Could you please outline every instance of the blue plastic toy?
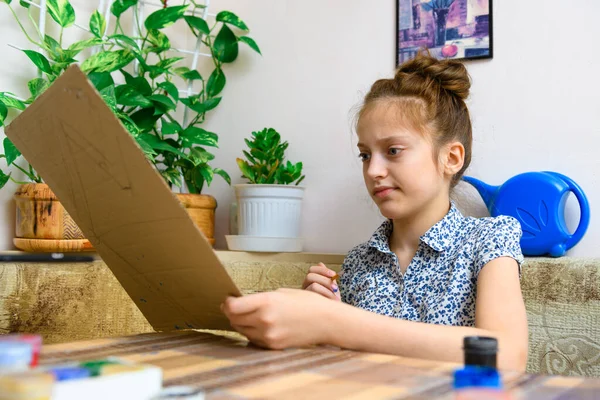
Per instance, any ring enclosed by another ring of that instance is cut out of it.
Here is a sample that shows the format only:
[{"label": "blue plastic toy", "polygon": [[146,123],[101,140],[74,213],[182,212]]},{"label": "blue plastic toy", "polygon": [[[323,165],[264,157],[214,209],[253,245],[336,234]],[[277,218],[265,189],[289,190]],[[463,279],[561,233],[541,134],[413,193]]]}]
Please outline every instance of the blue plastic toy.
[{"label": "blue plastic toy", "polygon": [[[569,178],[561,174],[554,172],[529,172],[520,174],[513,177],[500,186],[492,186],[471,177],[466,176],[462,179],[474,186],[479,192],[492,216],[505,215],[513,216],[520,222],[523,233],[520,244],[524,255],[531,256],[549,255],[555,257],[563,256],[567,250],[573,247],[582,239],[589,225],[590,211],[587,198],[579,185]],[[568,192],[573,192],[577,199],[581,210],[579,225],[573,235],[568,232],[564,219],[564,211]]]}]

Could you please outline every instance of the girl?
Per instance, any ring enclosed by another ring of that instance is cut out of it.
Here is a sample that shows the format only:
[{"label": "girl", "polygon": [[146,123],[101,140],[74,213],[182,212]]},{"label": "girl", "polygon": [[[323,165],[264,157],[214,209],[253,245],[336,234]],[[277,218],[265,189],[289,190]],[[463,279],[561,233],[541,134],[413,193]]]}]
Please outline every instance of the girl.
[{"label": "girl", "polygon": [[258,345],[278,349],[316,344],[328,344],[356,350],[457,362],[462,362],[462,341],[465,336],[478,335],[497,337],[499,344],[498,364],[500,368],[524,370],[527,358],[528,338],[526,314],[520,288],[520,265],[523,259],[519,244],[521,232],[518,222],[511,217],[469,218],[462,216],[450,199],[450,191],[461,178],[471,159],[472,132],[469,114],[465,101],[469,93],[470,81],[466,68],[460,63],[446,60],[440,61],[422,53],[414,59],[400,66],[394,78],[376,81],[366,97],[357,122],[358,145],[366,187],[386,220],[367,242],[355,247],[344,260],[339,290],[332,271],[322,264],[312,267],[304,282],[304,291],[287,289],[227,299],[222,307],[233,327]]}]

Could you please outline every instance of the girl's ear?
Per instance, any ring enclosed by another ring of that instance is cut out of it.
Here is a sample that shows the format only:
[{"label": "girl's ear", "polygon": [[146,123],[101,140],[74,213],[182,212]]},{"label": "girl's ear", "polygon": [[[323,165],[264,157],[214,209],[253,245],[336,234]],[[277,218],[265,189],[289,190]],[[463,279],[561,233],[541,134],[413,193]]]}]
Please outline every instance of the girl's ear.
[{"label": "girl's ear", "polygon": [[444,148],[442,156],[443,168],[445,174],[451,177],[453,176],[461,170],[464,164],[465,150],[463,144],[459,142],[455,141],[447,144]]}]

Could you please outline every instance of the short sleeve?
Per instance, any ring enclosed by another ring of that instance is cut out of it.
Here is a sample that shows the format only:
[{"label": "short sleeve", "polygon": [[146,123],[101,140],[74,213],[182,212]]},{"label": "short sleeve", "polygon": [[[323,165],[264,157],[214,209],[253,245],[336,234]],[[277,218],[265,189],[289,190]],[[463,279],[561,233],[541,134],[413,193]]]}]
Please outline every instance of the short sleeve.
[{"label": "short sleeve", "polygon": [[508,216],[501,216],[493,218],[489,218],[481,232],[479,239],[479,244],[475,262],[477,275],[485,265],[496,258],[503,257],[510,257],[517,261],[519,268],[519,275],[521,275],[521,266],[524,260],[520,245],[520,241],[522,233],[520,224],[515,218]]}]

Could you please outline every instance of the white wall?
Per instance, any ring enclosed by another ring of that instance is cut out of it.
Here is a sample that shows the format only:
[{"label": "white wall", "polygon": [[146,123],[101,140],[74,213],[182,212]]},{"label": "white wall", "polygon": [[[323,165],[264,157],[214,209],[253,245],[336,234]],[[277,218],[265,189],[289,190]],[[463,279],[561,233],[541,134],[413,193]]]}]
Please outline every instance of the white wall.
[{"label": "white wall", "polygon": [[[343,252],[368,237],[381,220],[365,190],[350,128],[352,110],[373,81],[393,73],[395,37],[395,2],[391,0],[366,1],[352,0],[212,0],[215,7],[234,11],[246,21],[263,52],[263,58],[244,50],[238,61],[227,69],[228,82],[223,101],[207,124],[207,128],[219,133],[221,145],[215,165],[228,170],[236,182],[241,182],[235,164],[243,146],[243,138],[264,127],[275,127],[290,142],[289,159],[305,162],[307,187],[303,223],[307,251]],[[568,254],[575,256],[599,256],[593,243],[600,239],[600,223],[596,217],[595,205],[600,203],[600,190],[596,171],[600,161],[596,154],[600,121],[596,96],[600,88],[596,64],[600,59],[595,46],[600,30],[594,18],[600,11],[600,3],[589,0],[574,2],[550,0],[543,3],[505,0],[494,2],[495,59],[467,63],[474,83],[470,102],[475,138],[473,160],[469,174],[498,185],[517,173],[533,170],[555,170],[570,176],[584,188],[592,206],[592,220],[586,238]],[[23,57],[6,47],[7,42],[16,43],[20,38],[4,8],[0,8],[0,48],[6,56],[0,67],[0,90],[22,88],[25,74],[22,70]],[[217,180],[207,191],[218,199],[217,226],[218,246],[225,247],[223,235],[227,233],[233,190]],[[473,215],[485,215],[482,203],[471,188],[460,185],[456,197],[460,207]],[[0,191],[0,219],[13,218],[10,188]],[[12,223],[0,226],[0,248],[9,248],[13,229]],[[577,211],[571,204],[568,211],[569,225],[576,223]]]}]

